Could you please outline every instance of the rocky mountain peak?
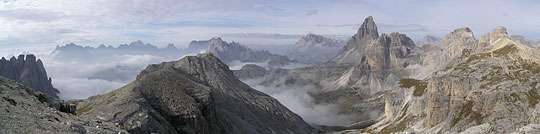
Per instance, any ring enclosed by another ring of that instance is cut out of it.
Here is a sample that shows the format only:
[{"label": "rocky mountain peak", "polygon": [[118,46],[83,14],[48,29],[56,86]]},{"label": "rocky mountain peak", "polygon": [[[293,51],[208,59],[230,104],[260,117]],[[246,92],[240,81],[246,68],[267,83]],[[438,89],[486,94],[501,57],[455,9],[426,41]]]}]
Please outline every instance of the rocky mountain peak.
[{"label": "rocky mountain peak", "polygon": [[122,128],[132,133],[222,133],[226,134],[241,133],[314,133],[314,129],[297,115],[289,110],[275,99],[246,85],[235,77],[225,64],[212,54],[202,54],[198,56],[187,56],[178,61],[166,62],[149,66],[141,72],[135,81],[128,85],[107,94],[91,97],[78,105],[84,109],[78,113],[82,116],[94,119],[100,119],[116,123]]},{"label": "rocky mountain peak", "polygon": [[370,44],[378,38],[379,38],[377,27],[374,21],[372,16],[370,16],[365,19],[363,23],[358,30],[358,31],[351,39],[347,44],[338,54],[338,55],[330,60],[331,62],[342,63],[349,63],[357,61],[359,61],[360,54],[363,53],[364,49]]},{"label": "rocky mountain peak", "polygon": [[57,94],[60,92],[52,86],[51,79],[47,75],[46,71],[41,60],[38,60],[34,55],[30,54],[28,55],[19,55],[18,58],[13,57],[7,62],[4,57],[0,62],[0,75],[7,78],[18,82],[31,88],[35,91],[43,92],[53,97],[58,98]]},{"label": "rocky mountain peak", "polygon": [[[308,42],[319,43],[323,43],[326,39],[325,37],[321,35],[318,35],[310,33],[309,34],[303,37],[299,40],[296,44],[300,44],[302,43],[297,43],[300,42]],[[305,45],[304,43],[303,45]]]},{"label": "rocky mountain peak", "polygon": [[137,41],[132,42],[128,45],[133,46],[144,46],[145,45],[141,40],[137,40]]},{"label": "rocky mountain peak", "polygon": [[490,34],[490,43],[492,43],[492,44],[498,39],[502,37],[508,37],[507,29],[505,27],[499,26],[495,28]]},{"label": "rocky mountain peak", "polygon": [[364,38],[369,38],[373,39],[378,37],[379,36],[376,24],[375,23],[372,16],[370,16],[366,18],[363,23],[359,29],[357,33],[357,36],[359,39]]},{"label": "rocky mountain peak", "polygon": [[471,43],[475,40],[473,32],[467,27],[463,28],[460,28],[455,30],[449,34],[445,35],[443,42],[443,47],[446,47],[457,44],[458,45],[474,45]]}]

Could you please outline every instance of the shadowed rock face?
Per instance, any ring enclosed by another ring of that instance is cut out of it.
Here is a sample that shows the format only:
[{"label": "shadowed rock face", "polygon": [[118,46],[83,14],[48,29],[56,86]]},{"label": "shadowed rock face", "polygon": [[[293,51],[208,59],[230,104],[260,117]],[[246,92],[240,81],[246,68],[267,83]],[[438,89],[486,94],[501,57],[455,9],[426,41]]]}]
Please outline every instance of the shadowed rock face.
[{"label": "shadowed rock face", "polygon": [[268,72],[265,68],[253,64],[249,64],[244,66],[239,70],[233,70],[234,75],[239,79],[254,79],[262,77]]},{"label": "shadowed rock face", "polygon": [[189,56],[177,61],[151,65],[141,72],[135,81],[110,93],[91,97],[79,104],[78,113],[87,117],[110,122],[118,123],[121,127],[133,133],[236,133],[314,133],[315,131],[297,115],[290,111],[273,98],[251,88],[237,79],[225,64],[211,54],[204,54],[199,57],[195,56]]},{"label": "shadowed rock face", "polygon": [[41,60],[37,59],[34,55],[27,55],[25,60],[25,55],[19,55],[18,58],[12,57],[9,61],[4,58],[0,59],[0,75],[9,79],[15,80],[16,81],[31,88],[35,91],[43,92],[53,97],[58,98],[59,91],[53,87],[51,83],[53,81],[47,75],[46,71]]}]

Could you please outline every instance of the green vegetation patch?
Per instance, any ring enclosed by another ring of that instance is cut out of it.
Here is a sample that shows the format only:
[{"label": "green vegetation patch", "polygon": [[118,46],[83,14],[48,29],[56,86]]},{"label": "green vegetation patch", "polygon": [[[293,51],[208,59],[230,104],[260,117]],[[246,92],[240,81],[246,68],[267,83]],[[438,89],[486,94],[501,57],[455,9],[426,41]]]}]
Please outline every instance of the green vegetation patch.
[{"label": "green vegetation patch", "polygon": [[87,106],[81,109],[77,109],[76,113],[78,114],[76,115],[81,115],[86,112],[90,111],[92,108],[89,106]]},{"label": "green vegetation patch", "polygon": [[424,93],[427,87],[427,82],[426,82],[419,80],[408,78],[404,78],[406,79],[400,79],[398,83],[399,84],[401,88],[410,88],[414,86],[415,88],[415,90],[413,92],[413,96],[422,96]]},{"label": "green vegetation patch", "polygon": [[527,94],[529,102],[529,106],[532,107],[536,106],[536,104],[538,104],[540,100],[540,95],[538,93],[536,88],[531,88],[533,89],[529,90]]},{"label": "green vegetation patch", "polygon": [[514,45],[506,45],[505,47],[498,49],[494,51],[493,50],[493,54],[497,57],[501,57],[511,53],[519,51],[518,50],[518,48]]},{"label": "green vegetation patch", "polygon": [[470,118],[474,120],[477,124],[481,124],[481,123],[483,119],[482,115],[480,112],[474,111],[472,110],[474,102],[472,101],[466,101],[463,105],[459,114],[452,122],[451,127],[453,127],[461,120],[465,118],[470,115]]}]

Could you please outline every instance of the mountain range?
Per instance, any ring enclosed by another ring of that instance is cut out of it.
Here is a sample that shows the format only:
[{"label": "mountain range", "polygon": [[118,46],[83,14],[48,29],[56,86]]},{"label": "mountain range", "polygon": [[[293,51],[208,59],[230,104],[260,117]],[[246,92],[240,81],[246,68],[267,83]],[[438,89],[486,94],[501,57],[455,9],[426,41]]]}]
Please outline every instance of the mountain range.
[{"label": "mountain range", "polygon": [[[300,39],[290,53],[296,54],[290,59],[286,56],[271,53],[264,50],[253,50],[236,42],[227,42],[219,38],[191,42],[187,49],[179,49],[171,45],[161,49],[139,41],[117,47],[84,47],[72,44],[57,48],[53,53],[61,59],[77,58],[69,55],[96,56],[127,54],[152,54],[164,56],[178,56],[190,52],[199,53],[192,56],[185,56],[177,60],[149,65],[137,74],[130,83],[110,92],[93,96],[86,99],[65,101],[56,99],[58,91],[53,88],[41,61],[30,55],[0,60],[0,88],[1,120],[0,133],[163,133],[265,133],[419,133],[540,133],[540,105],[540,50],[536,48],[538,43],[517,35],[509,35],[505,27],[499,26],[477,39],[471,29],[466,27],[453,30],[442,38],[427,36],[420,42],[416,43],[405,34],[395,32],[388,34],[380,33],[373,17],[369,16],[364,21],[348,42],[331,39],[320,35],[310,34]],[[295,95],[293,91],[302,90],[309,95],[307,107],[333,105],[328,108],[319,108],[317,112],[347,115],[348,119],[341,119],[342,126],[314,123],[291,110],[300,105],[283,105],[294,99],[276,96],[278,90]],[[301,62],[292,59],[309,62],[311,66],[289,69],[283,67]],[[237,70],[230,70],[235,62],[264,64],[248,64]],[[270,88],[275,92],[263,92],[260,87]],[[109,75],[100,75],[105,80]],[[309,87],[305,88],[292,88],[288,87]],[[328,50],[324,53],[315,53]]]}]

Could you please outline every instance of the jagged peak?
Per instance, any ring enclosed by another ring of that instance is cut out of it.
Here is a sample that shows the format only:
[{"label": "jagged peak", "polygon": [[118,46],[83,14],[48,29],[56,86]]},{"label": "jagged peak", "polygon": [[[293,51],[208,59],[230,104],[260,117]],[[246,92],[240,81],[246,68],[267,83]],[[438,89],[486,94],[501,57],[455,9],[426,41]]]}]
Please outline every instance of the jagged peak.
[{"label": "jagged peak", "polygon": [[496,42],[499,38],[504,37],[508,37],[507,29],[506,28],[502,26],[499,26],[497,27],[493,30],[492,31],[489,35],[490,35],[490,43],[492,43],[492,44]]},{"label": "jagged peak", "polygon": [[475,44],[476,40],[474,36],[474,34],[471,29],[467,27],[463,27],[463,28],[456,29],[454,30],[450,33],[445,35],[444,38],[442,45],[443,47],[454,46],[452,45],[465,46],[471,46]]},{"label": "jagged peak", "polygon": [[377,38],[379,36],[377,27],[372,16],[368,16],[364,21],[359,29],[357,33],[358,38],[361,39],[367,37],[369,37],[373,39]]},{"label": "jagged peak", "polygon": [[26,61],[30,61],[35,62],[36,61],[36,57],[32,54],[28,54],[27,56],[26,54]]}]

